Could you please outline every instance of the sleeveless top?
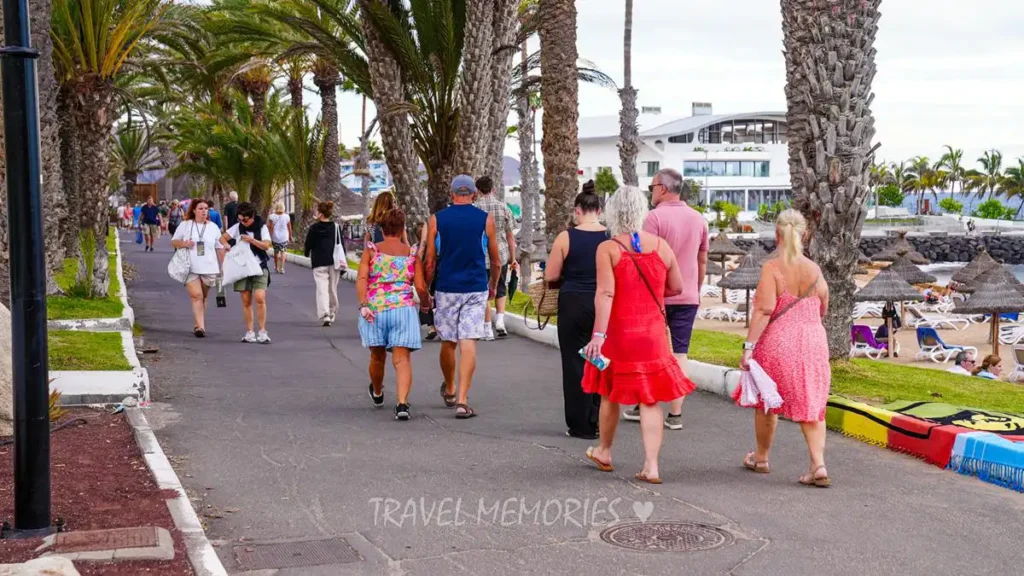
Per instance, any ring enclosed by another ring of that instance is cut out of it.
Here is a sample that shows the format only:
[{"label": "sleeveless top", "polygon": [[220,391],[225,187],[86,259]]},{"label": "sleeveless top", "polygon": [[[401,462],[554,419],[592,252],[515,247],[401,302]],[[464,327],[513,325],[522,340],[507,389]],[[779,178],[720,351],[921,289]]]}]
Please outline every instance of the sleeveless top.
[{"label": "sleeveless top", "polygon": [[583,293],[592,294],[596,292],[596,275],[597,271],[596,256],[598,246],[609,238],[607,231],[585,231],[570,227],[568,231],[569,239],[569,248],[564,260],[560,293]]},{"label": "sleeveless top", "polygon": [[449,206],[435,214],[440,245],[436,277],[436,291],[448,293],[469,293],[488,292],[488,281],[486,264],[481,237],[485,238],[488,213],[470,204]]},{"label": "sleeveless top", "polygon": [[413,246],[408,256],[396,256],[379,253],[374,243],[367,243],[366,249],[373,251],[374,255],[370,263],[367,291],[367,301],[371,310],[377,312],[415,305],[413,294],[415,269],[418,246]]}]

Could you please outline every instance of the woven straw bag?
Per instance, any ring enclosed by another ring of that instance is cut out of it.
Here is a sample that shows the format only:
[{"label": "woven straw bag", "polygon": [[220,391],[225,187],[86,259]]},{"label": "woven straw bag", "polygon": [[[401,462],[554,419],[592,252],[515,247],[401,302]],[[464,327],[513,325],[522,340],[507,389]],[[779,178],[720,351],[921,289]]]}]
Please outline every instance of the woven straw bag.
[{"label": "woven straw bag", "polygon": [[[530,284],[528,290],[536,317],[538,325],[537,329],[541,330],[546,327],[551,317],[557,315],[558,305],[559,290],[549,287],[546,281],[541,280]],[[529,313],[525,315],[529,318]]]}]

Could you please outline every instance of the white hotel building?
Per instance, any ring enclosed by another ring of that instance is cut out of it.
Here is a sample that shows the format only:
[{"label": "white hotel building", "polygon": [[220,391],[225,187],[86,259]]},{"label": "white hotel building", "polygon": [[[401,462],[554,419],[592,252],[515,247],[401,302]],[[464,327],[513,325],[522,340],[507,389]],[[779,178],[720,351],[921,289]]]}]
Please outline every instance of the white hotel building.
[{"label": "white hotel building", "polygon": [[[686,117],[670,117],[661,115],[660,108],[644,107],[638,120],[641,143],[637,160],[640,185],[646,190],[656,172],[663,168],[673,168],[702,186],[702,202],[708,205],[717,200],[724,200],[740,206],[746,212],[744,220],[756,213],[760,204],[792,200],[788,158],[786,112],[762,112],[721,115],[713,115],[711,104],[693,103],[693,115]],[[579,118],[580,167],[582,180],[594,178],[599,168],[610,167],[618,180],[622,181],[617,145],[619,137],[619,120],[617,116]]]}]

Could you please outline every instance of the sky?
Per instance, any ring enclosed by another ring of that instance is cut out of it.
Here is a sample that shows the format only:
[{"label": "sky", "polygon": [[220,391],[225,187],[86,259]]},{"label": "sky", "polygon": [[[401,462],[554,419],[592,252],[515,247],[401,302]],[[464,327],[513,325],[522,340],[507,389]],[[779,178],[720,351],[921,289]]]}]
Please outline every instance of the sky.
[{"label": "sky", "polygon": [[[969,168],[986,149],[1002,150],[1005,165],[1024,155],[1024,33],[1024,1],[1010,0],[884,0],[876,46],[878,71],[873,85],[879,159],[894,160],[923,155],[937,161],[946,143],[963,150]],[[664,115],[689,115],[693,101],[712,102],[716,113],[737,113],[785,109],[785,70],[782,49],[781,14],[778,0],[634,0],[633,83],[639,92],[639,105],[662,107]],[[577,44],[580,57],[590,60],[618,82],[622,81],[622,30],[625,4],[620,0],[577,0],[578,20]],[[585,85],[580,88],[580,115],[617,115],[620,101],[614,91]],[[351,146],[357,143],[362,101],[354,95],[340,94],[339,107],[342,141]],[[515,157],[519,144],[511,139],[505,151]]]}]

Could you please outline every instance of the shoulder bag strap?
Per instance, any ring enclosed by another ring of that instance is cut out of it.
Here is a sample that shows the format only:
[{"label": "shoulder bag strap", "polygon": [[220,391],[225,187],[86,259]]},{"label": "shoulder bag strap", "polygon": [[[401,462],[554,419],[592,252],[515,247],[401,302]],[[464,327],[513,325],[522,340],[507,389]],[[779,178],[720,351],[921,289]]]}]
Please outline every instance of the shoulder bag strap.
[{"label": "shoulder bag strap", "polygon": [[652,287],[643,272],[634,254],[628,250],[628,248],[617,239],[612,238],[613,241],[623,248],[623,249],[635,265],[639,275],[654,301],[667,324],[667,315],[665,310],[660,303]]},{"label": "shoulder bag strap", "polygon": [[798,298],[785,307],[776,314],[770,318],[767,326],[781,317],[792,309],[796,305],[806,298],[810,297],[815,291],[820,278],[820,275],[805,291],[798,296]]}]

